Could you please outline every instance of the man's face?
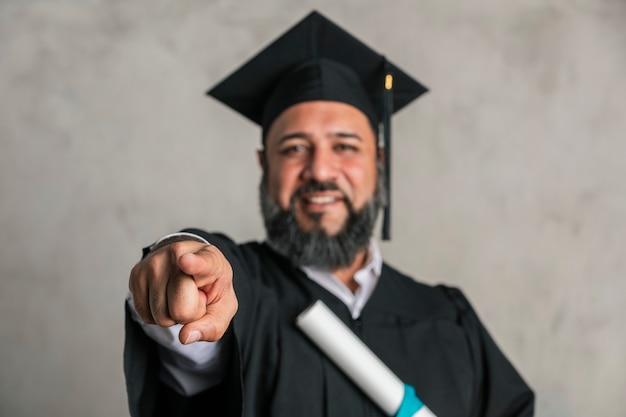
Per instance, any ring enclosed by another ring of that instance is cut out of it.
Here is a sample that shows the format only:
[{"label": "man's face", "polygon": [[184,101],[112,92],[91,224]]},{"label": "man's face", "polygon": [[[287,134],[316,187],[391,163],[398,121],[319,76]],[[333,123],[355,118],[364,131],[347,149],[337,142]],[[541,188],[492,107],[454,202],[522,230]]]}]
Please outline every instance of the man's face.
[{"label": "man's face", "polygon": [[[367,117],[355,107],[343,103],[324,101],[312,101],[297,104],[284,111],[271,125],[265,141],[265,155],[260,157],[264,164],[268,195],[285,211],[289,210],[293,200],[296,221],[301,229],[306,232],[317,230],[324,231],[326,235],[333,236],[341,232],[350,214],[349,203],[355,211],[360,211],[373,196],[377,186],[377,149],[375,136]],[[314,187],[302,192],[302,187],[311,184],[325,184],[329,186]]]}]

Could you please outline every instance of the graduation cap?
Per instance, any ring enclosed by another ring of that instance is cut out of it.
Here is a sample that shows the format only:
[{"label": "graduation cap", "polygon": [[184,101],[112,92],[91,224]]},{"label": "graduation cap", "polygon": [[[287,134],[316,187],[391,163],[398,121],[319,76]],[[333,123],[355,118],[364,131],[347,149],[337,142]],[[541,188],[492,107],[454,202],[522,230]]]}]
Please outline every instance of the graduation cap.
[{"label": "graduation cap", "polygon": [[388,201],[384,211],[382,239],[388,240],[390,227],[390,135],[390,116],[427,91],[424,86],[395,66],[384,57],[314,10],[307,16],[221,82],[206,93],[237,111],[262,127],[264,139],[272,122],[288,107],[301,102],[319,100],[344,102],[358,108],[367,116],[376,134],[381,125],[385,149],[385,185],[387,189]]}]

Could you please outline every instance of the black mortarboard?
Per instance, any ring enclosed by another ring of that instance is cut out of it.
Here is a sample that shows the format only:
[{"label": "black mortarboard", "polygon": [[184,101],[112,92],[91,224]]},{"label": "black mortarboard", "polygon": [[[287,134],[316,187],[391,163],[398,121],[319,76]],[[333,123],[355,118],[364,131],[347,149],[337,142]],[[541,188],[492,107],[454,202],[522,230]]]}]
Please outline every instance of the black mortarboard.
[{"label": "black mortarboard", "polygon": [[390,187],[390,116],[427,91],[425,87],[357,39],[320,14],[314,11],[290,29],[207,93],[263,127],[263,138],[273,120],[290,106],[301,102],[317,100],[337,101],[347,103],[359,109],[367,116],[375,132],[382,123],[385,149],[385,183],[388,195],[388,200],[383,219],[383,239],[389,239]]}]

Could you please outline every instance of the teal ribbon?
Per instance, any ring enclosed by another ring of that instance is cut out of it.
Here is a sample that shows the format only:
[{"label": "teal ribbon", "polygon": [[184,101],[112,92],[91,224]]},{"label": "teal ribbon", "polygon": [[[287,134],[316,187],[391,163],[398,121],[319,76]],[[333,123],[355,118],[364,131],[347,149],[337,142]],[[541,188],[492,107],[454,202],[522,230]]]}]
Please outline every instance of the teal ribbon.
[{"label": "teal ribbon", "polygon": [[405,387],[403,399],[399,409],[395,415],[395,417],[411,417],[421,409],[424,405],[422,401],[418,398],[413,387],[407,384],[404,384]]}]

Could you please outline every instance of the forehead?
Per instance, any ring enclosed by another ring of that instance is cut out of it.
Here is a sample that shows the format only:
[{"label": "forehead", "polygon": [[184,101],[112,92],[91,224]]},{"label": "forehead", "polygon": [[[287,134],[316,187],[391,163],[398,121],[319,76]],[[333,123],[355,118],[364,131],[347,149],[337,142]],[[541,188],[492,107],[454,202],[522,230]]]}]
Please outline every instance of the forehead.
[{"label": "forehead", "polygon": [[359,109],[346,103],[330,101],[308,101],[293,105],[284,110],[272,123],[265,138],[266,145],[277,140],[282,136],[297,133],[302,133],[306,135],[327,135],[332,133],[347,132],[358,134],[375,142],[375,133],[366,115]]}]

